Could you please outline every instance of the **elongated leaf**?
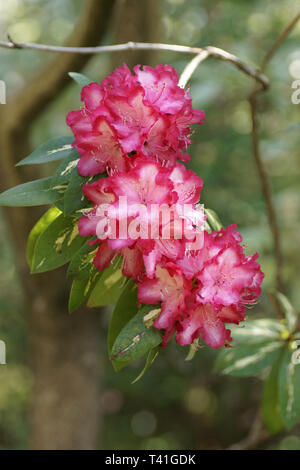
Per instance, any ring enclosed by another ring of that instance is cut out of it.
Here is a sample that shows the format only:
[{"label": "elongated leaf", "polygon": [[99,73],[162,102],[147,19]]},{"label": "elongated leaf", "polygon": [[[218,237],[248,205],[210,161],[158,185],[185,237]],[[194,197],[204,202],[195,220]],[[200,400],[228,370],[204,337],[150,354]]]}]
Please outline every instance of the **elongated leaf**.
[{"label": "elongated leaf", "polygon": [[62,213],[56,206],[52,207],[40,218],[31,231],[28,238],[26,252],[27,260],[30,267],[31,267],[34,252],[34,248],[37,240],[40,235],[52,221],[58,217]]},{"label": "elongated leaf", "polygon": [[86,240],[78,234],[77,221],[73,218],[66,218],[61,214],[42,232],[35,244],[32,266],[32,273],[39,273],[49,271],[61,266],[68,262]]},{"label": "elongated leaf", "polygon": [[89,297],[90,293],[98,280],[101,277],[102,273],[101,273],[95,269],[95,270],[91,272],[91,276],[87,279],[83,279],[81,280],[75,279],[72,284],[70,294],[68,308],[70,313],[72,313],[83,305]]},{"label": "elongated leaf", "polygon": [[281,339],[281,335],[285,328],[278,320],[270,319],[258,319],[256,320],[248,320],[245,324],[245,326],[240,325],[231,327],[232,337],[235,345],[238,346],[241,344],[247,345],[279,340]]},{"label": "elongated leaf", "polygon": [[137,287],[133,280],[129,280],[126,285],[121,294],[118,300],[113,311],[109,326],[108,333],[108,347],[109,353],[111,353],[113,345],[116,339],[121,331],[124,327],[138,311],[137,301]]},{"label": "elongated leaf", "polygon": [[279,400],[282,420],[285,426],[289,429],[294,425],[300,417],[300,364],[293,364],[292,360],[292,354],[287,347],[280,362],[279,379]]},{"label": "elongated leaf", "polygon": [[75,254],[72,258],[67,271],[67,277],[73,277],[78,280],[84,280],[89,278],[93,269],[96,269],[93,264],[93,259],[99,246],[90,244],[88,239],[80,248]]},{"label": "elongated leaf", "polygon": [[270,434],[275,434],[281,430],[283,426],[283,424],[280,413],[278,381],[280,359],[274,363],[266,380],[264,384],[262,404],[262,413],[264,424],[266,428]]},{"label": "elongated leaf", "polygon": [[196,338],[190,346],[189,349],[189,351],[185,359],[185,361],[191,361],[194,357],[199,349],[199,338]]},{"label": "elongated leaf", "polygon": [[57,190],[50,188],[51,177],[47,177],[49,178],[44,178],[25,183],[11,188],[4,192],[0,194],[0,205],[5,206],[17,206],[21,207],[28,206],[36,206],[55,203],[57,201],[61,198],[61,194]]},{"label": "elongated leaf", "polygon": [[146,327],[144,320],[144,316],[152,310],[153,306],[148,305],[141,308],[138,312],[121,331],[114,344],[112,349],[111,360],[127,361],[139,358],[161,343],[162,339],[160,332],[153,327]]},{"label": "elongated leaf", "polygon": [[[111,355],[113,346],[116,339],[121,331],[124,327],[138,311],[137,300],[137,289],[136,285],[133,280],[129,280],[123,290],[117,302],[113,311],[109,326],[108,333],[108,349],[109,355]],[[123,361],[113,360],[112,363],[115,370],[118,371],[129,363]]]},{"label": "elongated leaf", "polygon": [[284,343],[279,341],[274,341],[272,342],[268,342],[249,345],[237,345],[236,347],[229,349],[225,349],[220,352],[217,358],[215,366],[216,370],[222,371],[222,373],[234,376],[243,377],[255,375],[259,373],[266,368],[278,360]]},{"label": "elongated leaf", "polygon": [[74,148],[65,159],[61,163],[52,178],[51,183],[51,187],[58,190],[64,191],[72,176],[77,173],[77,165],[80,155]]},{"label": "elongated leaf", "polygon": [[65,215],[69,215],[74,214],[78,211],[82,210],[83,208],[87,208],[92,207],[92,203],[83,195],[82,188],[85,183],[91,183],[97,181],[106,175],[103,173],[94,177],[83,177],[79,175],[77,169],[75,169],[70,176],[70,180],[66,190],[64,194],[64,209],[63,211]]},{"label": "elongated leaf", "polygon": [[91,83],[93,81],[88,78],[88,77],[83,74],[74,72],[69,72],[69,74],[68,75],[78,84],[82,87],[87,85]]},{"label": "elongated leaf", "polygon": [[125,285],[126,278],[122,274],[121,269],[115,269],[112,265],[108,268],[106,268],[98,283],[97,283],[92,291],[87,304],[89,308],[90,307],[94,307],[111,305],[116,304],[120,296]]},{"label": "elongated leaf", "polygon": [[82,192],[82,185],[86,182],[86,178],[82,177],[76,172],[71,178],[66,190],[64,194],[64,211],[63,211],[65,215],[70,215],[81,209],[89,207],[92,203],[86,199]]},{"label": "elongated leaf", "polygon": [[159,354],[160,348],[161,347],[157,346],[149,351],[144,368],[143,369],[140,374],[136,377],[136,379],[132,381],[132,384],[134,384],[138,382],[144,375],[145,373],[148,369],[153,363]]},{"label": "elongated leaf", "polygon": [[70,153],[72,149],[71,145],[74,140],[74,138],[70,136],[64,137],[57,137],[50,140],[45,143],[28,156],[17,163],[16,167],[17,166],[32,164],[38,164],[50,162],[62,159],[66,157]]},{"label": "elongated leaf", "polygon": [[293,333],[296,329],[299,321],[297,313],[293,306],[291,305],[289,301],[285,295],[278,291],[274,291],[273,293],[279,304],[285,316],[287,329],[291,332]]},{"label": "elongated leaf", "polygon": [[216,212],[210,209],[204,209],[204,211],[207,217],[206,221],[209,225],[213,231],[218,231],[222,228],[222,224]]}]

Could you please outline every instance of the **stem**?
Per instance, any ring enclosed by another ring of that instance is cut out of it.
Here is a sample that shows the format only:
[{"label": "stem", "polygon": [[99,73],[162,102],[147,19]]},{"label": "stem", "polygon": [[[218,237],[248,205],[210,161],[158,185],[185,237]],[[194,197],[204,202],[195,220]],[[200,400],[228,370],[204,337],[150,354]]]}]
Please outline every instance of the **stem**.
[{"label": "stem", "polygon": [[[255,87],[250,95],[249,100],[251,112],[252,126],[252,140],[253,154],[257,168],[266,205],[270,229],[272,233],[274,249],[274,253],[276,264],[276,286],[279,291],[283,291],[282,271],[283,259],[281,247],[281,241],[276,212],[273,204],[271,185],[269,179],[268,173],[262,159],[259,140],[258,115],[258,96],[265,91],[266,87]],[[271,47],[264,57],[260,70],[263,71],[266,67],[273,56],[280,46],[296,25],[300,18],[300,14],[299,12],[287,26]]]},{"label": "stem", "polygon": [[108,52],[117,52],[129,50],[164,50],[182,53],[199,55],[202,54],[213,57],[229,62],[246,74],[250,76],[262,85],[263,89],[269,87],[269,81],[267,77],[254,67],[244,62],[233,54],[213,46],[207,46],[203,48],[157,43],[130,42],[122,44],[104,46],[88,47],[77,47],[55,46],[32,43],[15,43],[9,36],[9,41],[0,41],[0,47],[12,49],[25,49],[38,50],[46,52],[76,53],[79,54],[94,54]]},{"label": "stem", "polygon": [[291,32],[296,25],[300,18],[300,11],[295,17],[288,25],[274,43],[265,56],[261,66],[261,70],[264,70],[271,59],[275,53],[281,45],[286,38]]},{"label": "stem", "polygon": [[272,191],[267,171],[261,157],[258,123],[258,102],[257,95],[255,92],[249,99],[251,112],[252,128],[252,140],[253,154],[257,168],[263,194],[265,201],[269,224],[273,239],[275,261],[276,263],[276,286],[279,291],[282,291],[282,277],[281,273],[282,269],[282,257],[280,237],[276,213],[272,198]]},{"label": "stem", "polygon": [[204,50],[199,54],[197,55],[187,64],[180,77],[179,84],[180,87],[185,88],[186,85],[197,68],[209,55],[208,51]]}]

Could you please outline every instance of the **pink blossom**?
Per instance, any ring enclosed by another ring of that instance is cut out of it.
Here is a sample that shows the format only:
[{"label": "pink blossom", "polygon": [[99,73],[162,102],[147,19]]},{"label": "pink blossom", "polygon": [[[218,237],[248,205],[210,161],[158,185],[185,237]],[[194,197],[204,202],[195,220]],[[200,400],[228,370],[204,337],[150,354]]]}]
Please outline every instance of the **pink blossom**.
[{"label": "pink blossom", "polygon": [[177,266],[172,263],[168,263],[163,266],[157,264],[156,271],[156,277],[153,279],[145,279],[138,285],[138,299],[140,303],[153,304],[161,303],[161,312],[158,318],[154,322],[154,326],[159,329],[165,329],[167,337],[169,337],[169,333],[174,330],[176,325],[179,320],[181,315],[185,308],[185,302],[186,296],[188,296],[192,287],[191,281],[186,280],[182,275],[181,271]]},{"label": "pink blossom", "polygon": [[[202,186],[202,180],[178,163],[172,171],[164,168],[158,163],[141,157],[135,159],[133,168],[126,172],[119,172],[90,184],[83,185],[83,194],[94,203],[94,207],[83,215],[79,221],[79,233],[83,236],[97,235],[99,242],[107,239],[106,247],[124,256],[122,249],[138,247],[135,257],[140,258],[136,265],[140,267],[144,265],[149,278],[153,277],[157,263],[169,260],[175,260],[183,257],[188,243],[197,237],[199,230],[194,225],[195,219],[200,226],[204,223],[204,212],[196,208],[195,203],[199,197]],[[141,273],[141,269],[137,269],[133,277],[137,278]],[[184,204],[190,203],[190,210],[186,213]],[[98,269],[103,266],[97,262]],[[101,247],[100,253],[106,248]],[[110,258],[107,254],[103,258]],[[122,204],[125,198],[127,203]],[[127,255],[133,253],[126,251]]]},{"label": "pink blossom", "polygon": [[215,311],[210,304],[198,304],[195,309],[188,312],[180,323],[178,329],[179,331],[176,336],[177,343],[183,346],[185,345],[192,344],[194,340],[200,337],[209,346],[213,348],[218,348],[224,345],[225,342],[231,342],[230,330],[225,327],[224,321],[230,322],[228,321],[236,318],[235,323],[243,320],[243,316],[232,309],[232,316],[226,316],[226,311],[222,316],[222,311],[227,308],[223,308],[220,312]]},{"label": "pink blossom", "polygon": [[205,268],[196,276],[200,282],[200,286],[196,296],[201,302],[210,303],[215,306],[221,305],[228,306],[233,304],[239,306],[255,302],[260,293],[260,285],[263,279],[263,275],[257,262],[255,262],[256,256],[246,258],[240,246],[234,246],[223,249],[212,260],[205,264]]},{"label": "pink blossom", "polygon": [[261,292],[261,284],[264,276],[257,261],[258,255],[245,256],[242,238],[235,225],[210,233],[204,231],[205,214],[199,202],[203,181],[177,160],[187,162],[190,157],[185,151],[191,142],[191,124],[202,124],[205,116],[203,110],[194,110],[189,92],[178,86],[178,75],[170,65],[159,65],[154,68],[137,65],[134,69],[134,75],[125,64],[113,72],[99,84],[93,82],[81,90],[82,109],[68,112],[67,121],[75,137],[74,146],[81,155],[78,165],[78,172],[84,176],[101,175],[97,181],[83,186],[83,195],[94,204],[91,209],[85,209],[78,223],[80,236],[93,237],[91,243],[99,246],[93,263],[99,271],[106,269],[117,257],[121,258],[123,275],[135,279],[138,286],[138,299],[140,303],[160,306],[160,313],[154,322],[154,327],[163,331],[163,347],[175,333],[177,343],[185,347],[199,337],[211,348],[218,348],[231,342],[230,331],[226,324],[238,324],[243,321],[246,307],[256,302]]},{"label": "pink blossom", "polygon": [[226,329],[225,324],[232,323],[237,324],[244,320],[244,312],[247,304],[254,303],[260,294],[260,286],[264,276],[257,261],[257,255],[246,257],[241,246],[242,238],[239,232],[235,232],[236,225],[210,234],[205,231],[203,247],[196,252],[189,253],[185,252],[184,256],[174,261],[171,272],[165,273],[166,268],[169,264],[157,266],[154,280],[145,278],[139,284],[139,300],[145,303],[156,304],[161,303],[162,311],[153,326],[165,330],[164,346],[176,330],[176,341],[182,345],[191,344],[195,339],[200,337],[210,347],[217,348],[230,341],[230,330]]},{"label": "pink blossom", "polygon": [[199,110],[193,110],[189,93],[178,86],[178,75],[170,65],[160,65],[154,68],[147,66],[141,69],[139,65],[134,68],[135,76],[131,72],[125,64],[113,72],[99,84],[94,82],[82,88],[81,99],[84,105],[82,109],[77,111],[70,111],[67,117],[67,123],[72,129],[75,139],[74,146],[81,155],[78,167],[79,173],[85,177],[107,172],[125,171],[130,168],[130,155],[137,154],[160,161],[167,166],[173,166],[177,160],[188,161],[189,156],[183,152],[191,141],[189,136],[191,132],[190,125],[194,123],[202,124],[204,119],[204,112]]}]

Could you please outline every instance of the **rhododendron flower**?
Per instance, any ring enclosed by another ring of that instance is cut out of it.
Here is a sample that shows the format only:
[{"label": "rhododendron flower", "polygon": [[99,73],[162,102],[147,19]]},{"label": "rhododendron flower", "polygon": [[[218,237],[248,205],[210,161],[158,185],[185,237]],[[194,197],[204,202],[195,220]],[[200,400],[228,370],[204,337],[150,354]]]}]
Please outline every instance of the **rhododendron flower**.
[{"label": "rhododendron flower", "polygon": [[74,146],[81,155],[78,165],[79,173],[84,176],[89,176],[99,174],[105,171],[125,171],[130,168],[132,156],[137,154],[158,160],[167,166],[174,165],[177,160],[188,161],[189,156],[183,152],[190,143],[190,125],[194,123],[202,124],[204,119],[204,112],[200,110],[193,110],[191,98],[188,92],[178,86],[178,76],[175,70],[169,65],[160,65],[154,68],[147,66],[142,68],[138,65],[134,67],[135,75],[132,74],[125,64],[113,72],[99,84],[94,82],[82,88],[81,99],[85,105],[81,110],[68,112],[67,123],[71,128],[75,138]]},{"label": "rhododendron flower", "polygon": [[139,285],[138,294],[138,298],[139,302],[149,304],[156,304],[161,302],[161,313],[158,318],[155,319],[154,326],[159,329],[166,329],[164,344],[166,343],[166,339],[174,332],[178,321],[180,320],[180,316],[185,310],[185,303],[186,297],[190,294],[192,287],[192,282],[187,280],[182,274],[181,270],[174,263],[168,263],[163,266],[158,265],[156,268],[156,275],[155,279],[149,279],[145,278]]},{"label": "rhododendron flower", "polygon": [[122,260],[122,271],[125,276],[135,279],[138,285],[138,302],[148,304],[161,305],[153,324],[156,329],[163,330],[163,347],[176,333],[176,342],[183,346],[191,344],[200,337],[211,348],[218,348],[231,342],[230,332],[226,324],[239,324],[244,318],[246,307],[256,302],[261,291],[260,287],[264,276],[257,261],[258,255],[245,256],[240,233],[236,231],[236,224],[212,233],[204,231],[205,214],[199,200],[203,184],[201,179],[177,160],[187,162],[190,157],[185,151],[191,140],[191,123],[203,123],[204,111],[192,109],[192,102],[189,92],[178,86],[178,76],[173,67],[160,65],[154,68],[136,65],[133,75],[125,64],[113,72],[99,84],[92,83],[82,89],[81,98],[84,104],[83,109],[68,113],[67,122],[75,136],[74,146],[81,155],[78,165],[80,175],[89,176],[103,173],[96,182],[83,185],[83,193],[94,206],[84,211],[78,223],[80,236],[93,237],[90,243],[99,245],[93,263],[100,272],[105,269],[119,256]]},{"label": "rhododendron flower", "polygon": [[[104,269],[117,253],[124,257],[124,261],[128,266],[127,257],[135,257],[136,263],[129,263],[133,270],[125,270],[128,276],[136,278],[142,273],[144,263],[149,278],[154,276],[156,265],[163,260],[175,260],[183,257],[187,248],[194,243],[201,242],[203,235],[202,227],[205,220],[203,210],[196,205],[199,199],[202,186],[202,181],[199,177],[179,163],[172,169],[163,168],[159,163],[141,157],[135,160],[135,165],[130,171],[117,173],[93,183],[84,185],[83,192],[87,198],[94,203],[94,208],[81,217],[79,224],[79,233],[83,236],[89,236],[96,235],[101,244],[95,264],[99,270]],[[107,261],[100,262],[100,253],[103,260]],[[104,239],[108,241],[103,244]]]},{"label": "rhododendron flower", "polygon": [[208,345],[213,348],[218,348],[231,341],[230,330],[226,328],[224,323],[238,323],[244,319],[243,312],[239,312],[233,308],[224,307],[219,311],[215,310],[210,304],[197,304],[195,308],[188,311],[179,325],[176,340],[182,346],[190,344],[199,337]]},{"label": "rhododendron flower", "polygon": [[201,285],[197,293],[197,298],[203,302],[209,302],[213,305],[224,305],[226,306],[234,304],[239,306],[244,304],[255,302],[256,298],[260,295],[260,284],[262,280],[262,276],[259,265],[255,260],[258,255],[246,258],[244,255],[241,247],[230,247],[223,250],[210,262],[206,264],[204,269],[197,275],[197,279],[200,281]]},{"label": "rhododendron flower", "polygon": [[156,304],[161,302],[162,308],[161,315],[154,321],[154,327],[165,330],[164,345],[169,339],[176,330],[176,340],[179,344],[184,345],[190,344],[199,337],[207,344],[213,348],[217,348],[230,341],[230,331],[226,329],[224,323],[233,323],[237,324],[244,319],[244,312],[247,304],[254,303],[260,294],[260,286],[264,276],[256,260],[258,255],[245,257],[241,244],[242,238],[234,225],[210,234],[205,231],[203,248],[195,252],[187,253],[180,259],[175,260],[171,270],[167,268],[168,264],[156,268],[156,275],[154,279],[144,278],[139,284],[138,298],[140,302]]}]

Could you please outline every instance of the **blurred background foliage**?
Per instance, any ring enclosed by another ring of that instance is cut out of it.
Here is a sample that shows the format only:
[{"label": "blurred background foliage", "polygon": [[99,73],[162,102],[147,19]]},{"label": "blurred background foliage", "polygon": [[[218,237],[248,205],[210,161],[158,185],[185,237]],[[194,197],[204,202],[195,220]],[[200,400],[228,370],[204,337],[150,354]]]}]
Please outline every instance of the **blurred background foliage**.
[{"label": "blurred background foliage", "polygon": [[[192,362],[185,362],[186,350],[173,344],[163,352],[141,381],[131,385],[143,365],[139,362],[116,374],[107,357],[105,338],[108,318],[107,314],[103,318],[103,333],[99,339],[103,355],[102,392],[99,398],[103,414],[103,432],[99,447],[110,449],[203,449],[224,448],[243,438],[249,430],[260,405],[263,377],[252,379],[239,379],[218,375],[212,370],[216,352],[208,349],[199,350]],[[265,275],[264,291],[259,304],[248,313],[250,317],[276,316],[265,292],[274,285],[275,272],[271,238],[259,181],[251,150],[250,121],[247,97],[253,85],[252,80],[225,63],[210,58],[199,67],[191,82],[191,92],[195,107],[206,109],[206,123],[195,131],[191,165],[205,181],[201,201],[218,212],[225,226],[237,222],[250,252],[258,251]],[[300,122],[299,107],[291,103],[292,81],[300,78],[300,23],[271,61],[267,70],[272,86],[262,98],[260,115],[263,158],[270,174],[284,251],[284,280],[287,294],[297,309],[300,305],[300,279],[298,274],[300,262],[300,188],[299,129],[294,125]],[[299,6],[295,0],[230,0],[163,0],[163,34],[160,41],[194,46],[213,45],[230,51],[249,63],[258,64],[272,43],[291,19]],[[14,265],[15,254],[3,216],[0,221],[0,338],[7,343],[7,366],[0,366],[0,449],[26,448],[28,440],[28,410],[32,380],[27,355],[27,339],[31,332],[27,330],[22,305],[22,290]],[[62,44],[70,33],[77,18],[81,2],[77,0],[0,0],[0,37],[4,40],[7,31],[15,41]],[[28,81],[49,58],[48,54],[31,51],[13,51],[2,49],[0,53],[0,78],[6,82],[8,99]],[[69,134],[64,118],[68,110],[79,108],[79,89],[74,83],[52,103],[32,131],[32,147],[54,136]],[[94,57],[83,72],[97,82],[110,73],[110,56],[106,54]],[[274,438],[264,444],[265,448],[300,449],[300,427]],[[159,55],[159,62],[172,64],[180,74],[190,57],[170,52]],[[111,42],[108,34],[106,43]]]}]

